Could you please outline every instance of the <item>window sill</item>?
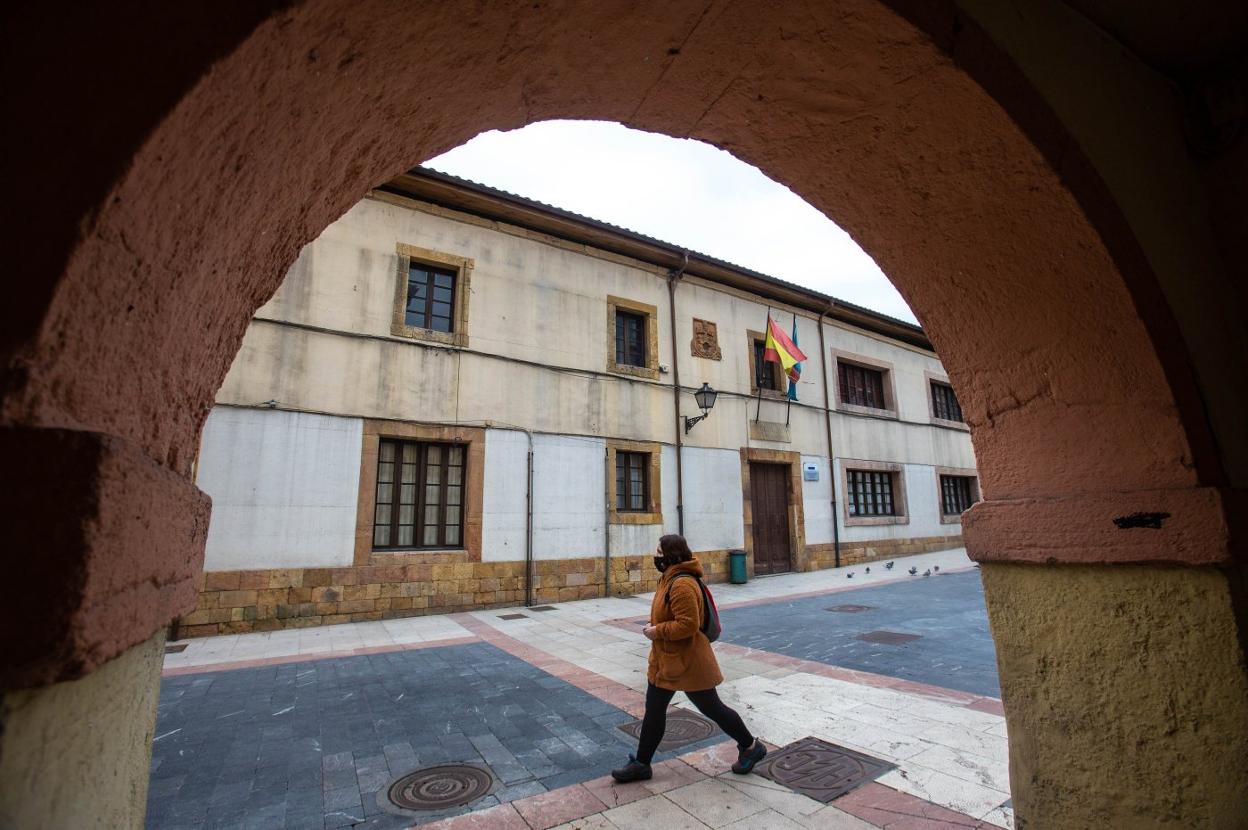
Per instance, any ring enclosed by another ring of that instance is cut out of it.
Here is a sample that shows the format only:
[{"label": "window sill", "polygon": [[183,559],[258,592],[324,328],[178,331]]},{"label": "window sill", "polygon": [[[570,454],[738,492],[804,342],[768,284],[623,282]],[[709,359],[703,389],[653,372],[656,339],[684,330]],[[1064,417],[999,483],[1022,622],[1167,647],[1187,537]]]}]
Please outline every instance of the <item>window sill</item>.
[{"label": "window sill", "polygon": [[969,432],[969,425],[961,421],[956,421],[932,417],[930,421],[932,425],[938,426],[946,428]]},{"label": "window sill", "polygon": [[961,518],[962,514],[950,515],[942,514],[941,519],[941,524],[961,524]]},{"label": "window sill", "polygon": [[467,348],[469,342],[467,332],[444,332],[410,326],[399,323],[393,323],[391,329],[392,336],[413,340],[417,340]]},{"label": "window sill", "polygon": [[611,511],[610,523],[617,525],[649,525],[662,524],[663,518],[661,513],[647,512],[623,512]]},{"label": "window sill", "polygon": [[881,409],[844,403],[837,403],[836,410],[841,413],[865,416],[890,420],[898,420],[898,414],[895,410]]},{"label": "window sill", "polygon": [[[761,397],[765,399],[781,401],[788,401],[787,393],[777,390],[765,388],[761,390]],[[756,397],[760,396],[760,391],[758,387],[752,387],[750,392],[751,396]]]},{"label": "window sill", "polygon": [[653,380],[657,380],[659,376],[659,372],[657,367],[644,367],[625,364],[618,364],[613,361],[609,361],[606,369],[608,372]]},{"label": "window sill", "polygon": [[466,548],[461,547],[459,548],[384,548],[380,549],[374,548],[369,552],[374,556],[385,555],[400,555],[404,556],[415,555],[432,555],[465,554],[469,552]]},{"label": "window sill", "polygon": [[909,524],[909,516],[871,516],[867,517],[847,516],[844,520],[844,526],[848,527],[861,526],[880,526]]}]

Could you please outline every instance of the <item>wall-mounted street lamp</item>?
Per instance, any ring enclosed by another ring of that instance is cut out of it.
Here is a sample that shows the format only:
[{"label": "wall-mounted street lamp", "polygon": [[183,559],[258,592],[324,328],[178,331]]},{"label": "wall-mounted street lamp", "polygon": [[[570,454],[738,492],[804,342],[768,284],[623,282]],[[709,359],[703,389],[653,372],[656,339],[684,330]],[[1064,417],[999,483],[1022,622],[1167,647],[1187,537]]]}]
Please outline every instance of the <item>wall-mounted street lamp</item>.
[{"label": "wall-mounted street lamp", "polygon": [[705,382],[694,394],[695,399],[703,414],[692,418],[685,416],[684,421],[686,435],[699,422],[705,419],[715,404],[718,393]]}]

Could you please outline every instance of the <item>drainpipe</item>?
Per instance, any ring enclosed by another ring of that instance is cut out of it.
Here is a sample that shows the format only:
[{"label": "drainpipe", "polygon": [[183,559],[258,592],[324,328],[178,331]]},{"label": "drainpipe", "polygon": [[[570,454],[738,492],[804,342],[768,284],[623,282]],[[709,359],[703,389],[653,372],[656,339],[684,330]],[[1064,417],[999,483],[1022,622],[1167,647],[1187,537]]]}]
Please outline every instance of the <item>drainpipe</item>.
[{"label": "drainpipe", "polygon": [[528,441],[527,458],[526,517],[525,576],[525,606],[530,608],[533,604],[533,509],[534,458],[533,437],[531,431],[524,429]]},{"label": "drainpipe", "polygon": [[831,426],[831,413],[827,362],[829,353],[826,348],[823,322],[825,317],[835,307],[835,302],[830,302],[827,308],[820,314],[818,323],[821,357],[821,365],[823,372],[823,388],[825,415],[825,427],[829,456],[829,476],[834,544],[834,566],[839,568],[841,564],[838,507],[836,494]]},{"label": "drainpipe", "polygon": [[683,437],[680,409],[681,386],[679,372],[679,357],[676,330],[675,295],[676,281],[683,276],[688,265],[689,255],[687,250],[682,252],[682,263],[679,268],[669,271],[668,276],[670,325],[672,343],[672,356],[674,425],[676,453],[677,503],[678,533],[684,536],[683,493],[683,465],[682,461]]},{"label": "drainpipe", "polygon": [[605,548],[604,563],[604,598],[609,598],[611,580],[610,576],[611,558],[611,512],[610,489],[611,476],[613,472],[610,468],[610,449],[604,446],[604,544]]}]

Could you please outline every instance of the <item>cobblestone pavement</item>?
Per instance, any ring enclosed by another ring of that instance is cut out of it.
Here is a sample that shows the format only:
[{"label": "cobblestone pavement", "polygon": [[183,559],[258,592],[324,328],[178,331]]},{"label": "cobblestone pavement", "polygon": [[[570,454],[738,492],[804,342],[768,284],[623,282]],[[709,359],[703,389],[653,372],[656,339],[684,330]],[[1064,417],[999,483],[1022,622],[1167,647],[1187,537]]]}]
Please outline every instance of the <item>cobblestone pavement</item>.
[{"label": "cobblestone pavement", "polygon": [[[743,586],[713,585],[727,629],[715,647],[727,680],[719,691],[762,739],[777,747],[811,735],[882,759],[896,768],[826,805],[756,775],[743,777],[727,772],[736,748],[721,736],[664,757],[649,782],[620,786],[605,775],[633,746],[615,727],[642,712],[647,646],[635,619],[648,611],[649,597],[566,602],[547,612],[517,609],[190,640],[184,652],[167,655],[154,751],[148,827],[383,827],[619,830],[685,828],[922,828],[1011,827],[1004,716],[981,671],[987,634],[976,574],[961,549],[900,559],[892,572],[858,567],[851,583],[844,569],[764,578]],[[461,815],[399,813],[383,799],[387,783],[420,765],[462,759],[490,768],[495,788]],[[938,643],[928,652],[843,643],[866,630],[910,631]],[[879,610],[854,614],[819,610],[838,604],[863,604]],[[921,571],[939,564],[940,576],[911,578],[904,572],[912,563]],[[949,669],[945,652],[977,670]],[[967,640],[967,655],[957,656],[957,637]]]}]

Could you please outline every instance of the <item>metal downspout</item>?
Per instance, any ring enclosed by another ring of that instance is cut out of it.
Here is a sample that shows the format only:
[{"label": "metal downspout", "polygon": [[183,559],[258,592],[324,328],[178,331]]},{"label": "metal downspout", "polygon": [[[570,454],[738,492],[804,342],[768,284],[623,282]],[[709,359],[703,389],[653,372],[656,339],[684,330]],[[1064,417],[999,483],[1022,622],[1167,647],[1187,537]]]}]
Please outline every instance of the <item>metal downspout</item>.
[{"label": "metal downspout", "polygon": [[687,250],[682,252],[682,263],[678,269],[674,269],[668,273],[669,302],[673,383],[673,398],[677,488],[677,507],[678,533],[684,536],[683,491],[683,432],[680,410],[680,400],[681,388],[679,370],[679,358],[676,331],[675,292],[676,281],[683,276],[688,265],[689,255]]},{"label": "metal downspout", "polygon": [[611,582],[610,572],[611,562],[611,511],[610,488],[612,471],[610,467],[610,452],[609,448],[604,447],[604,545],[605,549],[604,562],[604,599],[611,596],[610,590]]},{"label": "metal downspout", "polygon": [[533,514],[534,453],[532,433],[526,429],[525,434],[528,440],[527,463],[526,514],[525,582],[525,607],[531,607],[533,603]]},{"label": "metal downspout", "polygon": [[820,314],[818,323],[821,358],[821,365],[823,372],[823,388],[825,415],[825,427],[829,456],[829,476],[834,544],[834,567],[841,567],[841,556],[839,534],[839,520],[837,510],[836,481],[835,477],[831,425],[831,415],[827,360],[829,354],[826,348],[823,322],[825,317],[833,308],[835,303],[831,302],[825,310]]}]

